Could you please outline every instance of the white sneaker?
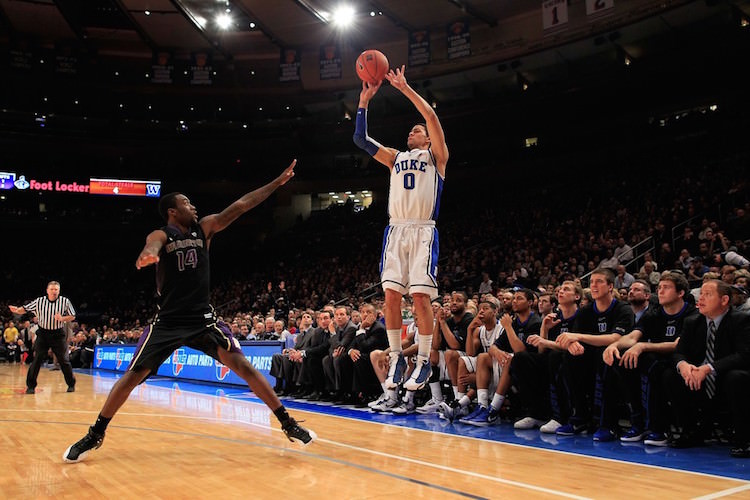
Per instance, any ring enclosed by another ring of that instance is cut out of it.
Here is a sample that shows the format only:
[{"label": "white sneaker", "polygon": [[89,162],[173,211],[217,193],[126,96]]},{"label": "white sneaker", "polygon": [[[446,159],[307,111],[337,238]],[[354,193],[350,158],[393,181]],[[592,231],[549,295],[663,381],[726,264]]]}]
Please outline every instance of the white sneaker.
[{"label": "white sneaker", "polygon": [[552,434],[556,433],[557,429],[563,426],[559,422],[554,419],[552,419],[540,427],[540,432],[547,434]]},{"label": "white sneaker", "polygon": [[395,389],[404,382],[404,373],[408,364],[401,352],[395,353],[390,353],[390,362],[389,371],[385,381],[386,389]]},{"label": "white sneaker", "polygon": [[402,401],[401,404],[395,407],[391,410],[392,414],[397,415],[405,415],[409,414],[414,413],[416,409],[416,405],[413,401],[407,402]]},{"label": "white sneaker", "polygon": [[416,408],[416,412],[422,414],[433,414],[437,412],[440,405],[442,401],[438,401],[432,398],[425,403],[425,404],[421,406]]},{"label": "white sneaker", "polygon": [[388,399],[388,395],[384,392],[377,400],[369,402],[367,406],[370,408],[372,408],[381,404],[386,400]]},{"label": "white sneaker", "polygon": [[424,387],[428,381],[432,373],[432,369],[428,357],[418,356],[414,369],[409,377],[404,384],[404,389],[411,391],[416,391]]},{"label": "white sneaker", "polygon": [[372,410],[376,412],[389,412],[399,405],[399,402],[395,399],[386,398],[381,404],[371,407]]},{"label": "white sneaker", "polygon": [[514,429],[521,430],[527,430],[536,428],[546,423],[542,420],[536,419],[532,417],[526,417],[514,423]]}]

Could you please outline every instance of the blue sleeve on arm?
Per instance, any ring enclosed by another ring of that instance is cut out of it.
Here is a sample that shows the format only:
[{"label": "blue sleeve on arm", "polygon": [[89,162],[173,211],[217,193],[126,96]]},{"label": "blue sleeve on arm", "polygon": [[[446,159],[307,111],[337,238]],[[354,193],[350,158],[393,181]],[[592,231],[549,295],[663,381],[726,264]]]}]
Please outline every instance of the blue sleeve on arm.
[{"label": "blue sleeve on arm", "polygon": [[355,123],[355,131],[353,136],[353,140],[356,145],[372,156],[376,154],[381,147],[382,146],[367,135],[367,110],[364,108],[358,108]]}]

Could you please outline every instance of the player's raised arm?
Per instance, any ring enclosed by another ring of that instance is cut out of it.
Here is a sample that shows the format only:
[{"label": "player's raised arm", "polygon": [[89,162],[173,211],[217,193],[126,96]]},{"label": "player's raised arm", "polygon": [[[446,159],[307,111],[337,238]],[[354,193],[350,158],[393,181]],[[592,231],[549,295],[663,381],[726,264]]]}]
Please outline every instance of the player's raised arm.
[{"label": "player's raised arm", "polygon": [[436,166],[441,174],[445,176],[445,171],[449,155],[442,126],[433,108],[415,91],[409,86],[404,74],[405,66],[400,67],[395,70],[391,70],[385,77],[391,84],[405,95],[415,106],[425,120],[431,144],[431,150],[435,158]]},{"label": "player's raised arm", "polygon": [[199,222],[208,241],[216,233],[224,229],[241,215],[258,205],[270,196],[276,189],[285,184],[294,176],[294,169],[297,161],[295,158],[288,167],[275,179],[269,183],[257,189],[246,194],[234,202],[218,214],[209,215],[203,218]]},{"label": "player's raised arm", "polygon": [[369,102],[378,90],[382,82],[375,85],[363,81],[355,123],[355,131],[353,137],[354,143],[373,157],[378,161],[388,167],[392,168],[398,152],[394,149],[383,146],[369,136],[367,132],[367,110]]},{"label": "player's raised arm", "polygon": [[167,241],[167,234],[161,230],[154,230],[147,237],[145,245],[138,257],[135,264],[137,269],[140,269],[149,265],[154,264],[159,261],[159,254],[161,249]]}]

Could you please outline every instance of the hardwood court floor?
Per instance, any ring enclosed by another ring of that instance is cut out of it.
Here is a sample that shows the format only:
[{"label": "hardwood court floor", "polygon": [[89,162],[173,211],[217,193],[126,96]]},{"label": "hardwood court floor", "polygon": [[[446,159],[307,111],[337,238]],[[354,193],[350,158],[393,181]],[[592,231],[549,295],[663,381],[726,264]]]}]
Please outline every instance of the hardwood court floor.
[{"label": "hardwood court floor", "polygon": [[68,394],[61,373],[42,369],[36,395],[24,395],[26,366],[0,364],[0,446],[1,452],[0,498],[363,498],[497,498],[750,498],[750,482],[708,475],[692,473],[388,425],[297,410],[290,412],[318,434],[320,440],[304,449],[286,441],[274,417],[263,404],[225,396],[219,388],[209,394],[185,391],[177,384],[144,383],[133,394],[110,425],[103,447],[79,464],[63,464],[61,453],[84,434],[97,414],[115,378],[77,374],[77,392]]}]

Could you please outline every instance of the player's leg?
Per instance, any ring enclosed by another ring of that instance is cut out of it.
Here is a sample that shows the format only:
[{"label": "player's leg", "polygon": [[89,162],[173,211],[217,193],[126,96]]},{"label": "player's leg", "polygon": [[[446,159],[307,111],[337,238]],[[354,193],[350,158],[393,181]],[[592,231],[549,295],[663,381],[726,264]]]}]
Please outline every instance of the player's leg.
[{"label": "player's leg", "polygon": [[113,386],[106,400],[94,425],[90,427],[88,433],[81,439],[67,448],[63,455],[63,462],[74,463],[84,460],[90,452],[101,447],[107,426],[119,408],[125,403],[133,389],[149,375],[151,368],[142,368],[137,371],[128,370]]},{"label": "player's leg", "polygon": [[549,395],[547,390],[549,383],[547,372],[547,362],[545,354],[531,351],[521,351],[516,353],[512,359],[513,374],[515,378],[523,411],[523,417],[514,424],[514,429],[530,429],[542,426],[549,420],[550,413],[549,406]]},{"label": "player's leg", "polygon": [[244,355],[239,347],[239,343],[231,335],[228,329],[219,333],[230,339],[230,349],[228,350],[220,344],[213,353],[211,348],[204,351],[213,356],[217,356],[220,362],[228,367],[247,383],[250,389],[271,409],[279,421],[284,432],[290,441],[307,445],[316,439],[317,435],[312,431],[306,429],[299,425],[294,418],[290,417],[269,383],[264,376],[253,367]]},{"label": "player's leg", "polygon": [[[493,366],[492,357],[486,353],[480,353],[475,360],[475,380],[477,391],[478,405],[474,412],[460,419],[459,422],[472,425],[481,426],[485,426],[489,424],[488,419],[490,408],[489,392],[493,375]],[[497,410],[502,406],[502,400]]]},{"label": "player's leg", "polygon": [[[431,373],[430,355],[432,343],[433,313],[429,294],[416,292],[412,294],[414,307],[417,312],[417,325],[420,332],[418,340],[418,352],[415,367],[411,375],[404,385],[407,390],[414,391],[422,388],[429,380]],[[422,334],[422,331],[430,333]]]},{"label": "player's leg", "polygon": [[[380,405],[389,399],[389,390],[386,386],[385,381],[388,373],[389,365],[389,357],[381,350],[375,350],[370,353],[371,363],[377,379],[383,390],[382,395],[374,401],[368,403],[368,407],[372,408]],[[394,391],[393,397],[396,397],[395,390]]]},{"label": "player's leg", "polygon": [[385,313],[386,327],[390,351],[390,357],[389,372],[385,382],[389,389],[395,389],[399,384],[403,382],[403,374],[406,367],[406,362],[401,353],[402,349],[401,344],[402,320],[401,309],[402,294],[391,288],[385,288]]},{"label": "player's leg", "polygon": [[416,412],[423,414],[432,414],[437,412],[444,400],[442,389],[440,374],[440,352],[434,349],[432,349],[429,356],[429,360],[431,367],[431,374],[428,383],[431,395],[431,398],[422,406],[416,408]]}]

